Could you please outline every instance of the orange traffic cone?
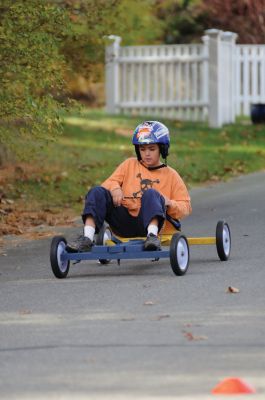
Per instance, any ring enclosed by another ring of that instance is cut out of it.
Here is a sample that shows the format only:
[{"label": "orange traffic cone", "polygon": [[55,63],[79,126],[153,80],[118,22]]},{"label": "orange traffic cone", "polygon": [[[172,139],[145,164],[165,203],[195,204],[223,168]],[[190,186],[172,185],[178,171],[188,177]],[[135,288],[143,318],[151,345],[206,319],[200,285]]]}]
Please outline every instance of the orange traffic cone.
[{"label": "orange traffic cone", "polygon": [[211,393],[216,395],[220,394],[228,394],[226,395],[233,394],[249,394],[257,392],[254,388],[243,380],[239,378],[235,377],[229,377],[220,382],[219,384],[212,389]]}]

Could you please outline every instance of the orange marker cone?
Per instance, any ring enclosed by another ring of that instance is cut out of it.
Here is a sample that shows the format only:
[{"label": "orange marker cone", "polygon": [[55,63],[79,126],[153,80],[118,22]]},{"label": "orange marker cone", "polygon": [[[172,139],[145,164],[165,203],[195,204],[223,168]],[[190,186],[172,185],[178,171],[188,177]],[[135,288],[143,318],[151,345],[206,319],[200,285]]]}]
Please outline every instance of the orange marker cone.
[{"label": "orange marker cone", "polygon": [[243,380],[239,378],[235,377],[229,377],[220,382],[219,384],[212,389],[211,393],[216,395],[221,394],[227,395],[232,394],[249,394],[257,392],[254,388]]}]

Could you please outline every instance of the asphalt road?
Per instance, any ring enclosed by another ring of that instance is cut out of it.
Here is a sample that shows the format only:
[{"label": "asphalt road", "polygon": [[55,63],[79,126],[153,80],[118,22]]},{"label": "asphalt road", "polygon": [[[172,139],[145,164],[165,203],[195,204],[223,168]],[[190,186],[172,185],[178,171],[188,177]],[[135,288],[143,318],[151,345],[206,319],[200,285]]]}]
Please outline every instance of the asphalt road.
[{"label": "asphalt road", "polygon": [[[164,398],[203,399],[211,398],[211,389],[221,380],[230,376],[239,377],[258,390],[254,397],[265,399],[265,172],[237,178],[225,184],[218,184],[192,190],[193,214],[183,222],[183,232],[190,236],[214,236],[216,223],[220,218],[229,221],[232,234],[232,248],[231,259],[227,262],[219,262],[214,246],[192,246],[190,268],[184,277],[175,277],[167,259],[154,263],[147,261],[125,261],[119,266],[114,262],[107,266],[102,266],[92,262],[87,262],[71,267],[68,279],[58,280],[53,277],[49,263],[49,240],[22,243],[19,247],[7,249],[0,259],[0,399],[114,399],[160,399]],[[239,288],[239,293],[226,293],[228,286]],[[66,237],[73,235],[73,230],[66,230]]]}]

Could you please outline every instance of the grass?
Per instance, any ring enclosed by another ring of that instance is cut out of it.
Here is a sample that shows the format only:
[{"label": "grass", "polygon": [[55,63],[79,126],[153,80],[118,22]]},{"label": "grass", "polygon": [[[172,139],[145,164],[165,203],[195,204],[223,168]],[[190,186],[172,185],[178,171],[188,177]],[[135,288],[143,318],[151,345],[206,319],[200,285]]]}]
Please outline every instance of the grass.
[{"label": "grass", "polygon": [[[5,195],[12,199],[23,199],[28,203],[38,203],[40,208],[51,207],[70,207],[80,213],[82,207],[83,197],[90,187],[99,184],[108,177],[118,164],[128,157],[135,155],[130,136],[137,124],[142,121],[143,117],[115,116],[110,116],[99,110],[85,110],[79,115],[72,115],[65,117],[64,134],[54,143],[40,153],[35,161],[16,167],[14,179],[5,187]],[[220,129],[211,129],[205,124],[201,123],[183,122],[161,119],[169,128],[171,133],[171,145],[168,163],[179,172],[189,187],[211,181],[226,180],[233,176],[265,169],[265,127],[261,125],[253,125],[247,120],[238,121],[233,125],[228,125]]]}]

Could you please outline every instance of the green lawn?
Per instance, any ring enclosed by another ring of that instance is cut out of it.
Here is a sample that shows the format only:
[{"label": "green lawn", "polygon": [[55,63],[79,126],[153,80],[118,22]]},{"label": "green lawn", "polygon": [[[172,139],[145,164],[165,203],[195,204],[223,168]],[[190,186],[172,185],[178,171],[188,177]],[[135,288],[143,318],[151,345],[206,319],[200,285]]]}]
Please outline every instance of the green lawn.
[{"label": "green lawn", "polygon": [[[68,206],[80,211],[82,207],[82,197],[91,186],[101,183],[114,169],[120,162],[130,156],[134,156],[134,148],[131,143],[130,135],[138,123],[142,121],[143,117],[115,116],[110,116],[99,110],[86,110],[78,115],[69,115],[65,118],[64,133],[57,142],[50,144],[47,150],[43,151],[34,162],[35,167],[30,174],[18,169],[14,184],[9,186],[9,197],[17,198],[21,197],[31,201],[38,201],[42,207],[53,206],[57,207]],[[229,125],[219,129],[209,129],[206,124],[198,123],[173,121],[159,118],[169,127],[171,134],[171,144],[168,164],[177,170],[187,183],[189,187],[209,181],[225,180],[238,174],[243,174],[259,170],[265,169],[265,125],[253,125],[247,120],[238,121],[235,125]]]}]

